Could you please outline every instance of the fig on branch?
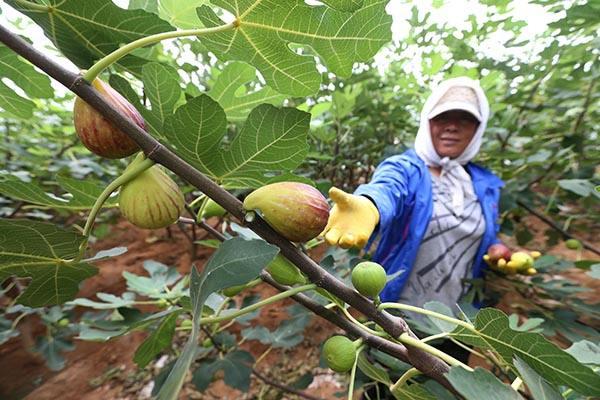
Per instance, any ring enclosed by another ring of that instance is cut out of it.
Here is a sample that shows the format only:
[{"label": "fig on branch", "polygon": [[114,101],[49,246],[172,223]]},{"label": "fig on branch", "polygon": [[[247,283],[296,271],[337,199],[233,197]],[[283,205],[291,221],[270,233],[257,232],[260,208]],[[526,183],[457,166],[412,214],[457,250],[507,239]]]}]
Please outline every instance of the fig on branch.
[{"label": "fig on branch", "polygon": [[301,273],[299,269],[282,255],[278,254],[274,260],[266,267],[266,270],[277,283],[284,285],[288,285],[303,284],[307,282],[306,277]]},{"label": "fig on branch", "polygon": [[565,244],[568,249],[574,250],[578,250],[582,248],[582,245],[580,241],[576,239],[569,239],[565,241]]},{"label": "fig on branch", "polygon": [[160,167],[155,165],[143,172],[135,178],[121,187],[119,195],[119,205],[121,212],[129,222],[141,228],[150,229],[164,228],[177,221],[185,206],[184,197],[178,186]]},{"label": "fig on branch", "polygon": [[353,366],[356,356],[356,344],[345,336],[337,335],[329,338],[325,343],[323,347],[323,353],[324,359],[328,367],[333,370],[341,373],[348,372]]},{"label": "fig on branch", "polygon": [[213,217],[222,217],[227,212],[224,208],[213,200],[209,198],[206,203],[199,218],[207,219]]},{"label": "fig on branch", "polygon": [[240,284],[242,285],[237,285],[229,287],[223,289],[223,295],[230,298],[235,296],[241,292],[246,288],[246,284]]},{"label": "fig on branch", "polygon": [[356,265],[352,271],[351,279],[353,285],[359,293],[365,296],[373,298],[377,297],[386,284],[387,280],[385,269],[377,263],[368,261],[364,261]]},{"label": "fig on branch", "polygon": [[269,225],[276,231],[287,239],[293,242],[305,242],[314,238],[322,232],[326,225],[329,214],[329,208],[326,198],[315,188],[309,185],[297,182],[280,182],[267,185],[256,190],[249,194],[244,201],[244,209],[248,211],[258,211]]},{"label": "fig on branch", "polygon": [[[138,151],[139,147],[131,138],[116,127],[91,106],[77,96],[74,106],[74,123],[76,132],[85,147],[95,154],[102,157],[113,159],[124,158]],[[106,83],[97,78],[91,83],[95,88],[104,98],[108,102],[142,129],[146,130],[146,125],[144,119],[134,106],[130,103],[119,93]]]}]

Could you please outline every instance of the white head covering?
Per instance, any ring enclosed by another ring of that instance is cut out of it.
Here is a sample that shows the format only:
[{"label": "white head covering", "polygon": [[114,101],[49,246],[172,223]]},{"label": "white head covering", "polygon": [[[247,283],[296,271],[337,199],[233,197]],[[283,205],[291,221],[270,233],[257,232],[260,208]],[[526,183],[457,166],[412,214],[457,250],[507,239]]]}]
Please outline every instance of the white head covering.
[{"label": "white head covering", "polygon": [[[441,184],[447,188],[452,195],[455,214],[461,216],[464,209],[465,198],[474,197],[473,187],[470,175],[462,167],[471,160],[479,151],[483,134],[486,127],[489,114],[489,105],[486,97],[478,82],[467,77],[458,77],[441,82],[439,86],[434,89],[426,101],[422,110],[419,130],[415,142],[415,150],[419,157],[429,166],[439,166],[443,169],[440,176]],[[429,119],[446,111],[455,109],[464,110],[474,115],[480,122],[473,138],[461,155],[454,159],[447,157],[441,158],[435,150],[431,138]],[[475,97],[471,96],[474,91]]]}]

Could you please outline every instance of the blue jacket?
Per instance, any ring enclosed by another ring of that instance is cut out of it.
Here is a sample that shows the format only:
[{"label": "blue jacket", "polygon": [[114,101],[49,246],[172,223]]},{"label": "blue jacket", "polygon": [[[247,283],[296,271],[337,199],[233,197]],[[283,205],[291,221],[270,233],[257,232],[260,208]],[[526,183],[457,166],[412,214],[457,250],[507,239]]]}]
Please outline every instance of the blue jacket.
[{"label": "blue jacket", "polygon": [[[397,301],[403,288],[409,277],[421,242],[431,218],[433,207],[432,199],[431,176],[427,166],[418,156],[415,151],[411,149],[402,154],[389,157],[378,166],[371,181],[358,187],[354,194],[367,196],[375,202],[380,214],[379,224],[369,241],[367,249],[376,238],[380,240],[372,260],[383,265],[389,276],[401,272],[398,276],[388,282],[380,296],[382,301]],[[481,205],[486,225],[485,232],[475,258],[473,268],[473,278],[482,277],[484,265],[483,257],[489,246],[498,242],[497,235],[499,230],[498,219],[498,208],[500,189],[504,185],[503,181],[487,169],[469,162],[465,168],[471,176],[475,193]]]}]

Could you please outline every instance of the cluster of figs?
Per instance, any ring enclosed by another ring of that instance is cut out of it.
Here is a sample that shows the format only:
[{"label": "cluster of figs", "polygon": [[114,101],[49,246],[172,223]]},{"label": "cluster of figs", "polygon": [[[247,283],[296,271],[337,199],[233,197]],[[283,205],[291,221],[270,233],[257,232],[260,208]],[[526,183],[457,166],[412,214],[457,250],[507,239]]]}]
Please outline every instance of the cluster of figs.
[{"label": "cluster of figs", "polygon": [[[276,182],[257,189],[244,198],[243,208],[248,212],[257,212],[277,232],[290,241],[302,243],[311,240],[320,234],[326,226],[329,215],[329,206],[325,197],[315,187],[299,182]],[[178,186],[159,165],[153,165],[119,188],[119,208],[124,217],[134,225],[147,229],[163,228],[176,222],[185,208],[184,195]],[[74,109],[74,123],[77,134],[85,147],[98,156],[111,159],[125,158],[139,151],[139,146],[128,136],[80,98],[76,98]],[[337,335],[330,338],[324,343],[323,352],[325,360],[334,371],[345,372],[351,369],[355,361],[357,349],[362,344],[360,340],[352,341],[346,337]],[[360,294],[377,300],[386,283],[386,273],[382,266],[374,262],[366,261],[356,265],[352,272],[352,284]],[[146,123],[137,109],[107,83],[97,78],[91,83],[105,100],[142,129],[147,130]],[[279,254],[266,268],[275,281],[284,285],[306,284],[308,280],[295,265]],[[203,217],[222,216],[225,210],[213,201],[209,199],[204,209]],[[247,286],[241,285],[224,289],[224,295],[234,296]],[[138,156],[127,168],[133,168],[142,157]]]},{"label": "cluster of figs", "polygon": [[[258,212],[276,231],[289,240],[295,242],[305,242],[317,236],[325,227],[329,214],[329,206],[325,197],[315,187],[299,182],[278,182],[259,188],[245,198],[244,209]],[[185,208],[184,196],[179,187],[160,166],[154,165],[121,187],[119,194],[119,207],[121,212],[129,222],[141,228],[150,229],[164,228],[176,222]],[[74,103],[74,124],[76,132],[84,146],[93,153],[104,158],[117,159],[128,157],[139,151],[139,146],[131,138],[79,97]],[[91,83],[105,100],[136,124],[140,128],[146,131],[147,127],[143,117],[136,108],[106,82],[97,78]],[[209,200],[201,217],[220,216],[226,212],[215,201]],[[137,157],[127,168],[132,168],[138,159]]]}]

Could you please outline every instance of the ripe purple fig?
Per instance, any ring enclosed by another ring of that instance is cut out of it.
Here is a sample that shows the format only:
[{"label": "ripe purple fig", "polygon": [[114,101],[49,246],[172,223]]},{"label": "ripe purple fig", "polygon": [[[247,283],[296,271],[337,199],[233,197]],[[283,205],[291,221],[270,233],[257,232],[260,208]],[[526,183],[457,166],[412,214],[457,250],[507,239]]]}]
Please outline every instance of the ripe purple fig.
[{"label": "ripe purple fig", "polygon": [[499,259],[503,259],[506,261],[510,261],[512,253],[508,247],[501,243],[497,243],[490,246],[487,253],[489,256],[489,261],[497,263]]},{"label": "ripe purple fig", "polygon": [[287,239],[294,242],[305,242],[319,235],[325,227],[329,216],[329,206],[325,197],[315,188],[307,184],[296,182],[280,182],[267,185],[256,190],[247,196],[244,202],[244,210],[257,210],[271,227]]},{"label": "ripe purple fig", "polygon": [[[139,146],[128,136],[106,119],[91,106],[84,102],[81,98],[77,97],[74,106],[74,123],[77,134],[86,148],[95,154],[106,158],[115,159],[127,157],[139,150]],[[130,103],[119,93],[106,83],[96,77],[92,84],[102,95],[105,100],[121,111],[121,113],[129,118],[141,128],[146,130],[146,125],[144,119],[134,106]]]},{"label": "ripe purple fig", "polygon": [[185,206],[184,197],[178,186],[160,167],[155,165],[143,172],[135,178],[122,186],[119,195],[119,205],[121,212],[129,222],[141,228],[150,229],[164,228],[177,221]]}]

